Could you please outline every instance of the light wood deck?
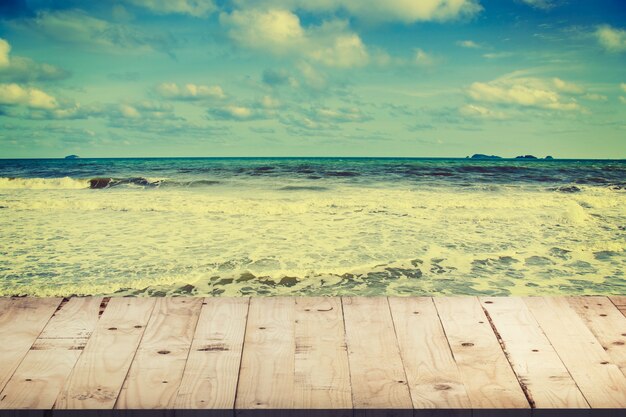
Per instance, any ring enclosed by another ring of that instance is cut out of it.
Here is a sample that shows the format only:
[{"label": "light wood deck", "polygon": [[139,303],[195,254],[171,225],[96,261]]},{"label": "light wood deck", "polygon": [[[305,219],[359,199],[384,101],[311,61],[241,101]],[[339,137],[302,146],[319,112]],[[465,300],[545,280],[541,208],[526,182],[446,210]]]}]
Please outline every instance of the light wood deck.
[{"label": "light wood deck", "polygon": [[405,298],[317,297],[285,298],[90,298],[0,298],[0,409],[189,409],[245,411],[259,409],[345,410],[351,416],[352,410],[501,409],[626,409],[626,297],[508,298],[478,297]]}]

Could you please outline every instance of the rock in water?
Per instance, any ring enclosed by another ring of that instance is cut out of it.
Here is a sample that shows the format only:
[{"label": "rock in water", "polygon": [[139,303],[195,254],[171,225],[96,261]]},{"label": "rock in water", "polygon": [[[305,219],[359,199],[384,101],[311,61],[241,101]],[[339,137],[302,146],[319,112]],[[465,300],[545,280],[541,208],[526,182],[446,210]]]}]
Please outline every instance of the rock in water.
[{"label": "rock in water", "polygon": [[112,180],[112,178],[94,178],[90,180],[90,188],[93,189],[100,189],[108,187]]}]

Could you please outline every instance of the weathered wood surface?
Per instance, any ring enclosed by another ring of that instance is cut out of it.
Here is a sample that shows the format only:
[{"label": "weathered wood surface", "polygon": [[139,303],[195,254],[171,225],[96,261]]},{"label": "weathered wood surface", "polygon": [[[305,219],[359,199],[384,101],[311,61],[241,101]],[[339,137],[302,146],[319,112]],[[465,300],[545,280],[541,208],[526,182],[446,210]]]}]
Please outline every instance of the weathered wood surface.
[{"label": "weathered wood surface", "polygon": [[73,298],[61,305],[59,310],[55,312],[26,355],[2,392],[0,408],[5,409],[17,408],[46,409],[52,408],[61,388],[74,367],[98,321],[101,298]]},{"label": "weathered wood surface", "polygon": [[343,299],[344,316],[352,385],[353,401],[355,408],[391,408],[408,409],[413,408],[407,381],[388,303],[386,298],[374,298],[356,297]]},{"label": "weathered wood surface", "polygon": [[64,409],[112,409],[117,399],[155,304],[155,299],[141,298],[113,298],[109,302],[96,328],[71,373],[55,404],[55,408]]},{"label": "weathered wood surface", "polygon": [[193,341],[183,376],[176,399],[175,408],[200,409],[230,409],[234,407],[248,311],[249,298],[217,298],[204,300]]},{"label": "weathered wood surface", "polygon": [[600,343],[585,324],[583,319],[570,307],[567,298],[547,298],[531,297],[524,300],[583,394],[592,408],[626,408],[626,378],[615,364],[611,363],[609,356]]},{"label": "weathered wood surface", "polygon": [[481,299],[482,304],[499,335],[508,358],[522,386],[526,391],[529,398],[537,408],[589,408],[588,404],[564,365],[537,322],[527,308],[522,299],[515,297],[506,298],[486,297]]},{"label": "weathered wood surface", "polygon": [[107,303],[100,298],[0,298],[0,409],[112,409],[158,408],[231,410],[268,409],[374,409],[467,409],[500,408],[626,408],[626,316],[626,296],[604,297],[506,298],[490,297],[411,297],[191,298],[113,298]]},{"label": "weathered wood surface", "polygon": [[528,408],[529,404],[498,340],[478,300],[473,297],[451,297],[449,298],[436,298],[435,303],[451,348],[462,375],[473,408]]}]

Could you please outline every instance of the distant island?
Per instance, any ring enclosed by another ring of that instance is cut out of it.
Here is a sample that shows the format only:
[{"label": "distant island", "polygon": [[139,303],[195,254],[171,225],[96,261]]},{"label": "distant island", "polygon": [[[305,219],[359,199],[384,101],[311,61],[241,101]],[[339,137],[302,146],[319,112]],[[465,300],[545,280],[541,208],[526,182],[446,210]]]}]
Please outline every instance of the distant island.
[{"label": "distant island", "polygon": [[477,154],[473,154],[475,155],[472,155],[471,159],[502,159],[502,157],[494,155]]},{"label": "distant island", "polygon": [[[475,154],[470,157],[468,155],[465,159],[487,160],[492,160],[503,159],[503,157],[495,155],[477,154]],[[517,156],[513,159],[518,159],[533,160],[542,159],[532,155],[519,155],[521,156]],[[550,160],[555,159],[551,156],[549,155],[545,157],[545,160]]]},{"label": "distant island", "polygon": [[72,155],[65,156],[64,160],[65,159],[77,159],[81,158],[77,155],[72,154]]}]

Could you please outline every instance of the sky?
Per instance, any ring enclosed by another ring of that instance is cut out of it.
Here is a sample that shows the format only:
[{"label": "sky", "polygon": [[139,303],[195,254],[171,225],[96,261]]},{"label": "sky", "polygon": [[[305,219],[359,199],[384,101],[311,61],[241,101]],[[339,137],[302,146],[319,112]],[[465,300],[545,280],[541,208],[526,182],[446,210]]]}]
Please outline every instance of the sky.
[{"label": "sky", "polygon": [[0,4],[0,158],[43,158],[77,154],[82,157],[251,156],[315,156],[458,157],[480,153],[511,157],[523,154],[561,158],[626,158],[626,5],[623,0],[111,0],[97,2],[73,0],[3,0]]}]

